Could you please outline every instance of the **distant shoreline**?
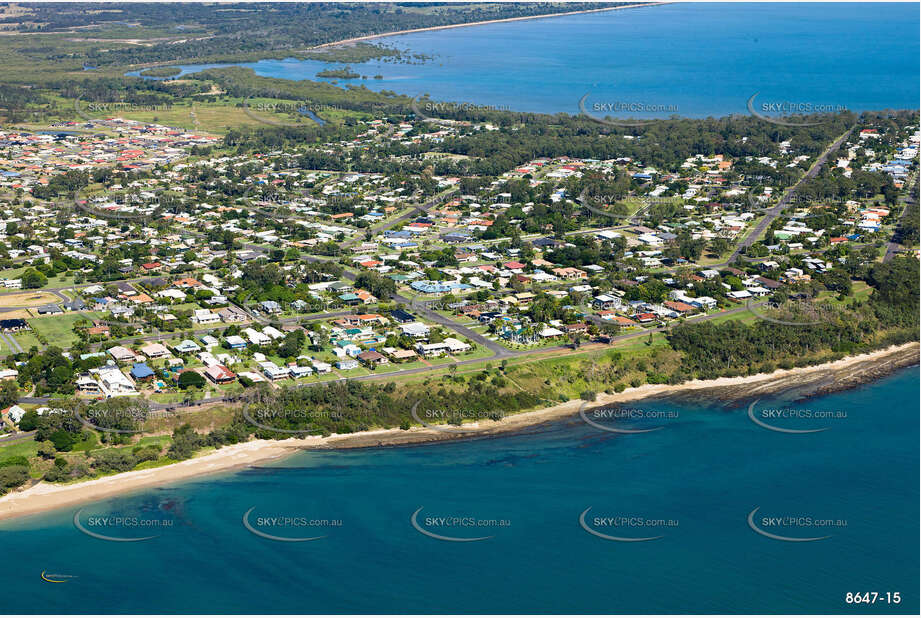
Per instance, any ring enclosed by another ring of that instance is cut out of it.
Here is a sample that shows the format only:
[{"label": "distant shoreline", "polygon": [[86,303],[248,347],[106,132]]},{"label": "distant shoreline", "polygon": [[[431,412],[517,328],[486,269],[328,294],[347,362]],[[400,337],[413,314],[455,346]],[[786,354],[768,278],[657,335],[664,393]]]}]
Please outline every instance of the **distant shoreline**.
[{"label": "distant shoreline", "polygon": [[[276,441],[256,440],[224,447],[213,453],[158,468],[126,472],[101,478],[63,485],[41,482],[25,490],[10,493],[0,499],[0,520],[36,514],[207,475],[222,473],[273,460],[305,450],[318,450],[408,445],[490,436],[516,432],[540,424],[577,415],[584,401],[574,400],[551,407],[511,415],[500,421],[482,421],[473,430],[460,433],[416,426],[409,430],[382,429],[324,437],[320,436]],[[877,379],[898,369],[918,364],[918,341],[895,346],[814,366],[775,371],[769,374],[693,381],[677,385],[644,385],[613,394],[601,394],[596,401],[586,404],[594,407],[663,396],[706,393],[719,400],[738,400],[763,396],[793,388],[812,389],[809,394],[816,395],[842,390]]]},{"label": "distant shoreline", "polygon": [[447,25],[403,30],[351,38],[315,46],[309,49],[313,50],[350,45],[364,41],[393,36],[474,26],[558,17],[618,10],[640,8],[673,3],[669,1],[660,1],[633,5],[602,8],[540,15],[517,17]]}]

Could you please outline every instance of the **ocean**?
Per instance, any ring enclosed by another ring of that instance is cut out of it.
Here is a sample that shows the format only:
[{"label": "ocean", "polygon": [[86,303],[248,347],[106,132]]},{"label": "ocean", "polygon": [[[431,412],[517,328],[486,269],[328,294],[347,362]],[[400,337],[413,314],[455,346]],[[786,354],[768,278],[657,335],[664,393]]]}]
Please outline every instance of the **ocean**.
[{"label": "ocean", "polygon": [[[0,543],[6,563],[4,613],[468,613],[570,612],[575,613],[918,613],[918,367],[858,388],[797,403],[779,399],[759,401],[752,409],[756,419],[779,428],[828,430],[801,435],[769,430],[751,420],[747,406],[727,408],[704,402],[648,401],[630,405],[619,420],[587,413],[598,429],[577,416],[504,437],[408,447],[301,453],[276,463],[0,524]],[[878,592],[876,604],[847,604],[848,593]],[[133,542],[102,540],[79,530],[74,521],[87,532],[119,538],[156,537]],[[320,539],[297,542],[268,539],[264,536]],[[615,433],[608,430],[653,430],[642,433]]]},{"label": "ocean", "polygon": [[[757,94],[752,106],[760,112],[918,109],[919,42],[917,32],[919,5],[911,3],[684,3],[418,33],[377,39],[377,43],[433,57],[432,61],[417,65],[376,61],[352,65],[352,69],[369,79],[337,80],[316,78],[317,71],[345,66],[317,61],[269,60],[242,64],[265,76],[296,80],[331,81],[414,96],[428,94],[435,100],[521,111],[578,114],[582,108],[592,116],[641,117],[701,117],[748,113],[748,99]],[[220,65],[190,65],[181,67],[187,73]]]}]

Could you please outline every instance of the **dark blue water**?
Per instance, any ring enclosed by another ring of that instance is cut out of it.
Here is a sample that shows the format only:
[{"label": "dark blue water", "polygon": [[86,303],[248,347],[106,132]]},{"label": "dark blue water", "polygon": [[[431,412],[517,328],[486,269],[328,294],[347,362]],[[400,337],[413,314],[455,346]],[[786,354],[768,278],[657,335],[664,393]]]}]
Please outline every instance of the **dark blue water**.
[{"label": "dark blue water", "polygon": [[[870,385],[798,404],[798,409],[846,411],[846,418],[800,424],[831,427],[825,432],[793,436],[765,430],[750,421],[744,408],[726,409],[711,405],[646,402],[639,408],[677,413],[670,421],[619,421],[618,428],[664,427],[645,434],[619,435],[592,428],[577,418],[545,426],[526,435],[415,447],[301,454],[274,465],[88,505],[78,519],[88,528],[92,517],[115,514],[174,522],[155,539],[138,542],[111,542],[89,537],[74,528],[74,509],[0,524],[0,542],[5,563],[5,612],[380,613],[596,612],[601,613],[819,613],[823,612],[918,613],[918,368],[912,368]],[[257,515],[341,520],[341,527],[260,527]],[[817,517],[847,522],[834,528],[770,527],[761,516]],[[852,606],[844,603],[847,592],[900,592],[901,605]],[[678,524],[653,528],[596,526],[595,516],[634,516]],[[506,520],[509,526],[444,527],[425,520],[437,516]],[[790,537],[832,536],[816,542],[782,542],[759,535],[749,527],[746,516],[758,506],[757,526]],[[242,525],[242,514],[255,507],[249,522],[259,531],[287,537],[327,536],[320,540],[297,543],[272,541],[252,534]],[[649,542],[616,542],[594,536],[579,526],[578,516],[589,507],[588,527],[611,535],[663,537]],[[444,542],[417,532],[409,518],[421,506],[419,525],[428,532],[462,538],[493,536],[478,542]],[[152,531],[111,527],[108,534],[133,538]],[[42,582],[42,573],[77,576],[63,584]],[[767,400],[756,407],[791,405]]]},{"label": "dark blue water", "polygon": [[[378,61],[351,65],[355,71],[370,78],[335,81],[416,96],[428,93],[433,99],[522,111],[579,113],[578,101],[587,93],[586,112],[603,117],[608,106],[632,106],[611,116],[656,117],[674,114],[691,117],[747,113],[746,101],[758,92],[754,105],[787,103],[833,110],[845,108],[857,111],[918,108],[919,42],[917,34],[920,7],[915,3],[816,3],[680,4],[409,34],[380,40],[385,44],[435,57],[433,62],[409,65]],[[297,80],[320,80],[315,73],[336,64],[288,59],[245,63],[260,75]],[[218,65],[181,66],[186,73]],[[369,79],[380,73],[382,80]]]}]

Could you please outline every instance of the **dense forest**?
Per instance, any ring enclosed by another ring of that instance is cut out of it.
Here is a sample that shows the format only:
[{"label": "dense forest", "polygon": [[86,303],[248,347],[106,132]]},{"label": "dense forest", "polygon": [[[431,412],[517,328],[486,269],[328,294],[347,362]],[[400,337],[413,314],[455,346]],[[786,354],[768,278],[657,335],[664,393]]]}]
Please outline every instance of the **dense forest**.
[{"label": "dense forest", "polygon": [[868,300],[862,303],[853,301],[841,307],[837,315],[818,324],[801,325],[783,324],[759,320],[749,325],[735,320],[715,324],[711,322],[679,325],[672,329],[668,337],[670,345],[682,353],[682,369],[688,376],[705,379],[728,375],[748,375],[779,368],[790,368],[818,353],[831,350],[836,355],[853,354],[883,344],[894,344],[917,339],[919,323],[919,262],[914,257],[897,257],[890,262],[873,265],[866,274],[866,281],[875,291]]},{"label": "dense forest", "polygon": [[126,37],[132,37],[132,30],[146,35],[153,30],[159,38],[144,46],[97,43],[76,53],[62,54],[53,47],[22,48],[18,52],[44,60],[78,61],[97,67],[140,63],[181,61],[216,62],[238,59],[242,56],[282,54],[340,40],[402,30],[499,19],[533,16],[614,6],[627,3],[493,3],[471,4],[397,2],[376,4],[336,3],[255,3],[249,4],[139,3],[72,4],[66,3],[23,3],[30,12],[28,16],[11,16],[0,20],[0,24],[16,24],[19,31],[32,33],[101,32],[124,32]]},{"label": "dense forest", "polygon": [[[567,156],[592,159],[629,157],[655,167],[675,168],[691,155],[699,153],[721,153],[735,160],[751,157],[775,156],[779,142],[788,140],[796,151],[814,157],[858,120],[856,115],[846,112],[821,116],[822,124],[806,127],[772,125],[750,116],[697,119],[673,118],[630,129],[628,137],[622,130],[580,115],[471,110],[461,106],[445,105],[444,117],[451,120],[489,122],[499,127],[496,131],[461,130],[460,134],[436,145],[429,143],[410,145],[395,142],[365,151],[351,160],[330,153],[305,151],[302,155],[314,168],[388,172],[393,164],[390,157],[399,157],[404,168],[422,167],[421,155],[432,150],[471,158],[463,160],[445,158],[434,163],[434,172],[443,175],[497,175],[533,158]],[[210,69],[189,77],[213,81],[233,97],[271,97],[298,100],[371,114],[387,114],[413,119],[415,114],[411,98],[384,91],[379,93],[362,86],[339,88],[329,84],[305,81],[297,82],[256,76],[251,69],[235,68]],[[225,145],[244,151],[264,151],[285,146],[293,148],[304,142],[300,127],[265,127],[233,130],[225,136]],[[745,160],[738,162],[739,171],[765,185],[787,186],[803,172],[794,168],[777,168]]]}]

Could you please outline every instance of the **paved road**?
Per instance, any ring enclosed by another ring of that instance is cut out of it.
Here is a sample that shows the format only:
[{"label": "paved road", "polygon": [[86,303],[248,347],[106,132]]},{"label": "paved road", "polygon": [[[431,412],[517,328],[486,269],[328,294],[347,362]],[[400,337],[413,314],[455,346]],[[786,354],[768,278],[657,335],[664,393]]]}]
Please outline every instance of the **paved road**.
[{"label": "paved road", "polygon": [[[376,372],[368,375],[337,379],[320,383],[325,384],[350,380],[365,381],[377,380],[385,378],[412,375],[458,366],[470,365],[494,360],[518,358],[530,355],[559,351],[572,351],[572,346],[561,345],[532,350],[510,350],[501,346],[503,353],[485,358],[479,358],[436,364],[430,366],[386,372]],[[161,404],[151,402],[151,410],[174,410],[208,404],[226,402],[234,402],[242,400],[241,396],[212,397],[186,403]],[[650,333],[664,332],[672,326],[668,325],[620,335],[611,338],[612,343],[643,337],[648,337]],[[701,322],[728,315],[734,315],[749,311],[746,306],[740,306],[717,314],[696,316],[685,321],[689,323]],[[19,404],[48,404],[49,397],[24,397],[19,400]],[[316,382],[299,386],[299,388],[314,386]],[[451,327],[465,328],[453,323]],[[752,305],[759,306],[765,301]],[[499,345],[495,342],[485,339],[491,343]],[[479,338],[486,338],[474,333]]]},{"label": "paved road", "polygon": [[154,274],[143,276],[111,281],[89,282],[81,284],[56,287],[48,287],[31,290],[18,290],[6,292],[0,292],[0,296],[26,293],[31,292],[49,292],[55,294],[64,301],[71,300],[60,293],[62,292],[75,290],[97,285],[103,286],[114,285],[120,283],[135,283],[158,276]]},{"label": "paved road", "polygon": [[[493,358],[507,358],[512,352],[500,344],[446,317],[439,314],[400,294],[392,294],[391,299],[396,302],[404,304],[428,320],[446,327],[483,346],[493,352]],[[427,212],[432,207],[459,193],[459,189],[453,189],[435,196],[422,205],[394,220],[381,225],[374,229],[375,233]],[[357,279],[357,275],[346,269],[343,273],[343,278],[353,282]],[[319,257],[309,256],[304,259],[315,262],[326,261]]]},{"label": "paved road", "polygon": [[744,249],[755,243],[775,219],[779,216],[796,192],[801,183],[816,176],[826,162],[831,153],[837,150],[853,130],[853,126],[829,146],[818,158],[798,182],[788,189],[776,205],[766,211],[766,215],[740,243],[733,252],[727,263],[733,263]]},{"label": "paved road", "polygon": [[0,333],[0,340],[10,349],[11,353],[20,353],[24,351],[12,333]]},{"label": "paved road", "polygon": [[[448,368],[452,366],[464,366],[494,360],[501,360],[497,355],[489,358],[479,358],[439,364],[428,367],[423,367],[386,372],[376,372],[368,375],[348,378],[342,378],[323,383],[341,382],[349,380],[366,381],[417,374]],[[561,345],[532,350],[509,350],[503,347],[504,353],[500,358],[505,359],[518,358],[534,354],[539,354],[557,351],[571,351],[573,347],[566,345]],[[616,336],[612,338],[612,343],[643,337],[648,337],[650,333],[662,332],[668,330],[671,326],[662,326],[654,328]],[[694,323],[708,320],[724,316],[748,312],[748,308],[744,305],[717,314],[700,316],[686,320],[687,323]],[[239,398],[232,398],[215,397],[199,401],[195,405],[239,400]],[[176,408],[184,406],[153,404],[152,409]],[[759,302],[756,306],[763,304]]]},{"label": "paved road", "polygon": [[[453,189],[440,193],[421,205],[413,205],[410,210],[392,221],[388,221],[368,229],[373,235],[381,231],[395,226],[418,216],[427,214],[428,210],[437,205],[442,203],[455,195],[459,194],[459,189]],[[361,237],[355,237],[340,244],[344,248],[349,248],[361,240]]]},{"label": "paved road", "polygon": [[[397,302],[405,304],[430,321],[451,329],[494,352],[492,357],[473,359],[418,368],[371,374],[367,376],[340,379],[334,381],[355,380],[369,380],[415,374],[449,367],[453,365],[465,365],[487,361],[514,358],[534,353],[567,350],[570,346],[559,346],[527,351],[513,351],[492,340],[433,311],[424,307],[401,295],[395,294],[392,298]],[[853,129],[850,129],[824,151],[802,178],[786,192],[777,205],[767,210],[767,215],[737,247],[728,261],[718,266],[733,263],[744,247],[752,245],[782,211],[801,183],[817,174],[831,153],[837,150]],[[417,215],[417,211],[424,212],[453,192],[434,197],[425,204],[391,222],[385,223],[373,231],[380,231]],[[614,337],[612,342],[647,336],[651,333],[667,330],[667,325]],[[715,317],[741,313],[749,310],[743,306],[713,315],[692,318],[686,321],[692,323],[713,319]],[[195,405],[237,400],[238,398],[213,397],[197,401]],[[177,404],[152,404],[152,409],[174,409],[188,406]],[[21,403],[46,403],[48,398],[22,398]],[[347,269],[343,274],[343,278],[353,281],[358,277]],[[262,251],[263,247],[244,243],[244,248]],[[309,261],[325,261],[321,258],[310,256]]]},{"label": "paved road", "polygon": [[[163,331],[149,335],[124,337],[119,339],[109,339],[105,341],[93,343],[88,346],[92,349],[108,348],[119,343],[139,341],[159,341],[180,336],[190,331],[184,330],[173,331],[175,332]],[[353,315],[354,311],[340,311],[325,313],[304,315],[304,316],[281,318],[252,318],[260,324],[268,324],[274,320],[283,324],[296,324],[306,320],[328,320]],[[222,323],[196,328],[191,331],[194,335],[211,333],[221,328],[226,328],[227,324]],[[250,326],[246,322],[237,324],[244,326]]]},{"label": "paved road", "polygon": [[[904,251],[905,247],[899,243],[895,241],[899,231],[899,226],[901,222],[907,215],[912,205],[917,204],[917,198],[911,195],[911,190],[909,190],[909,194],[905,201],[905,205],[896,225],[893,235],[887,245],[886,252],[883,258],[883,262],[888,262],[899,253]],[[918,180],[916,177],[915,182],[917,185]],[[916,185],[915,189],[918,190]]]},{"label": "paved road", "polygon": [[25,439],[30,438],[36,434],[36,431],[31,431],[27,432],[19,432],[13,435],[2,438],[0,438],[0,443],[5,443],[12,442]]},{"label": "paved road", "polygon": [[499,343],[432,310],[420,305],[419,302],[412,302],[416,299],[409,299],[400,295],[394,295],[393,299],[406,305],[412,310],[421,315],[430,321],[446,327],[457,332],[465,337],[490,350],[493,354],[492,358],[497,359],[506,358],[514,354],[513,352]]}]

